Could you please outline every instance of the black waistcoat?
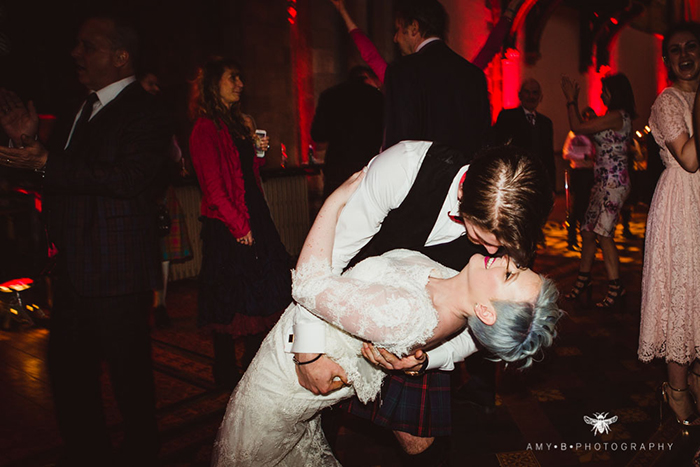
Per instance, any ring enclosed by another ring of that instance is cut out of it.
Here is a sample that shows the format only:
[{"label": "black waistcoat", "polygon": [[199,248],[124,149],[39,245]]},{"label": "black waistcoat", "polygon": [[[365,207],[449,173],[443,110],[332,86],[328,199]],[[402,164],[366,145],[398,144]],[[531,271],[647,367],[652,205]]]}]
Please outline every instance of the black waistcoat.
[{"label": "black waistcoat", "polygon": [[426,247],[425,243],[436,222],[446,198],[452,181],[462,166],[470,162],[461,152],[435,142],[428,151],[410,191],[399,207],[389,212],[376,235],[352,258],[347,267],[351,267],[366,258],[380,255],[394,249],[407,249],[421,252],[435,261],[459,271],[464,267],[474,253],[482,252],[483,247],[472,244],[464,235],[453,241],[448,243]]}]

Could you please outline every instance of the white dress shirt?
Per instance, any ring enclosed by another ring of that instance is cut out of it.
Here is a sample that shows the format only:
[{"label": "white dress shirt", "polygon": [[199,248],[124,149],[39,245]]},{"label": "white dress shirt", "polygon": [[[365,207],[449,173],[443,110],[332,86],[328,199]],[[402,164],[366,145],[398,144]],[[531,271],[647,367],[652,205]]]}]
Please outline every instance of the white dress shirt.
[{"label": "white dress shirt", "polygon": [[[333,272],[340,274],[347,264],[380,229],[384,219],[391,210],[399,207],[410,191],[432,142],[416,141],[403,141],[393,146],[372,159],[368,165],[368,172],[355,193],[351,196],[339,217],[336,230],[332,258]],[[453,221],[449,216],[458,214],[459,203],[458,196],[460,181],[469,168],[465,165],[459,171],[452,182],[435,225],[427,239],[426,246],[450,242],[465,234],[464,225]],[[287,351],[297,353],[325,353],[325,322],[306,310],[298,318],[290,332],[293,336],[287,346]],[[469,333],[465,330],[429,352],[429,369],[453,370],[455,362],[461,361],[477,350]]]},{"label": "white dress shirt", "polygon": [[[130,84],[136,81],[135,75],[132,75],[128,77],[110,84],[97,91],[90,91],[96,93],[98,98],[93,105],[90,119],[94,118],[97,113],[110,102]],[[70,133],[66,143],[64,149],[68,147],[74,131],[75,127],[80,115],[82,114],[82,110],[86,103],[85,101],[76,115]]]}]

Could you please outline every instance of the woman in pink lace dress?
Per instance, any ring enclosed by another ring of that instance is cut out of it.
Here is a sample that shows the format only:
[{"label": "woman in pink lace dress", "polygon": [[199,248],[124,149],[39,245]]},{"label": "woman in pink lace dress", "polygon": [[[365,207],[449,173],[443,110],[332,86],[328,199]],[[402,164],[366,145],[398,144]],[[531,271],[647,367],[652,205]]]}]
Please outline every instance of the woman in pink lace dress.
[{"label": "woman in pink lace dress", "polygon": [[693,105],[700,80],[700,25],[692,22],[673,26],[663,39],[663,56],[672,85],[664,90],[657,98],[652,108],[649,124],[655,139],[661,150],[660,154],[665,168],[659,180],[651,203],[647,222],[642,292],[640,340],[638,354],[640,361],[648,362],[655,358],[666,358],[669,380],[662,385],[662,394],[674,412],[679,423],[685,425],[700,424],[689,388],[697,401],[700,396],[700,366],[697,360],[700,343],[700,304],[698,297],[700,286],[700,250],[697,243],[700,238],[700,175],[692,122]]}]

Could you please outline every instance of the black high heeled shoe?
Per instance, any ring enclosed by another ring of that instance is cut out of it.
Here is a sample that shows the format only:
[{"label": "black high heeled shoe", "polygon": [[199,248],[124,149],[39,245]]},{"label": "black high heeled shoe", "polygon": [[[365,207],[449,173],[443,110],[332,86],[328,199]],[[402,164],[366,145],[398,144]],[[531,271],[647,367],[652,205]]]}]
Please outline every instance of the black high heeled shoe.
[{"label": "black high heeled shoe", "polygon": [[599,308],[605,308],[607,309],[616,308],[624,305],[626,293],[626,289],[622,286],[620,278],[608,281],[608,287],[606,295],[604,299],[595,305]]},{"label": "black high heeled shoe", "polygon": [[590,303],[592,294],[591,279],[591,272],[579,272],[576,280],[570,292],[565,295],[565,299],[574,301],[578,300],[583,292],[587,293],[586,294],[587,300]]}]

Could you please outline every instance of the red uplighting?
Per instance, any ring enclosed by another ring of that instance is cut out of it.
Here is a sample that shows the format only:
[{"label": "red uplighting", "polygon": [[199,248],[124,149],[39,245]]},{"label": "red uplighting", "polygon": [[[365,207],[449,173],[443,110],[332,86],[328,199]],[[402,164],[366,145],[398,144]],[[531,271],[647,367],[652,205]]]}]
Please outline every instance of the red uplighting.
[{"label": "red uplighting", "polygon": [[598,13],[596,12],[593,13],[595,17],[599,17]]},{"label": "red uplighting", "polygon": [[296,22],[297,13],[296,4],[296,0],[288,0],[287,15],[287,19],[290,24],[294,25]]},{"label": "red uplighting", "polygon": [[615,18],[610,18],[610,20],[614,25],[618,25],[619,21]]},{"label": "red uplighting", "polygon": [[49,114],[39,114],[38,117],[41,120],[56,120],[56,116]]},{"label": "red uplighting", "polygon": [[502,60],[502,75],[503,83],[502,87],[503,91],[502,98],[503,108],[509,108],[515,107],[518,105],[519,101],[518,93],[521,79],[520,60],[520,52],[516,49],[508,49],[505,55],[506,59]]}]

